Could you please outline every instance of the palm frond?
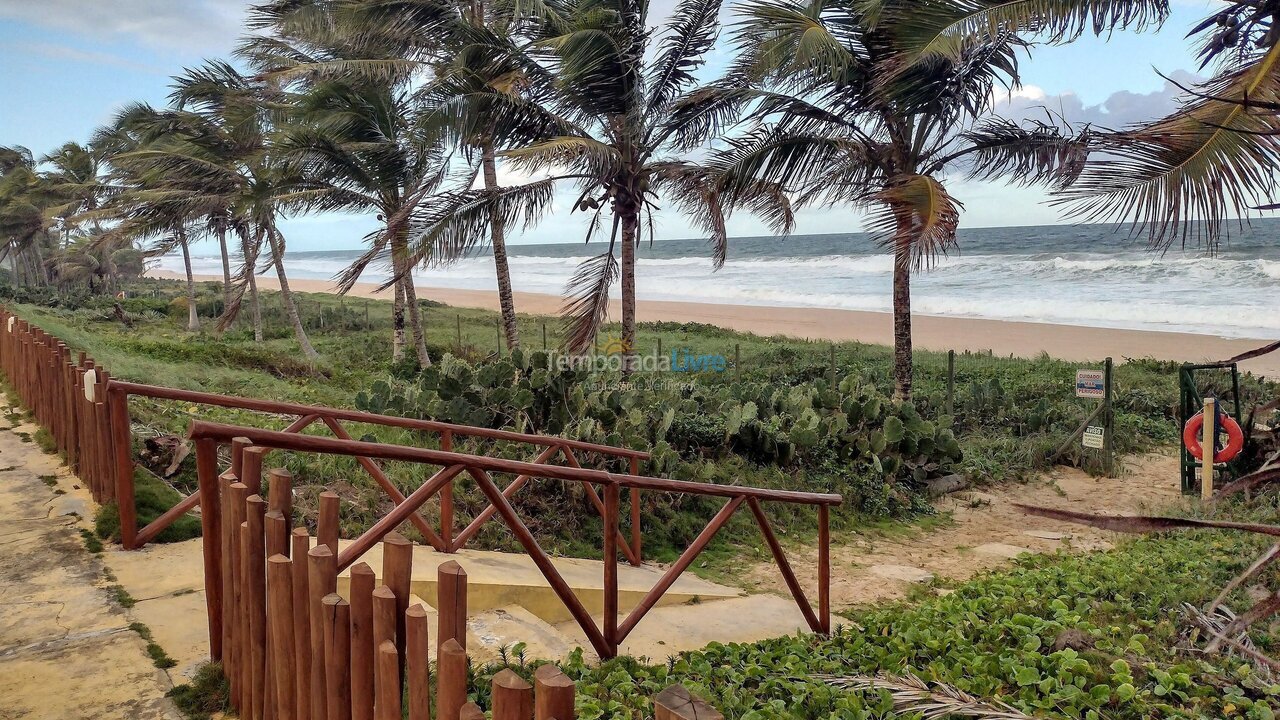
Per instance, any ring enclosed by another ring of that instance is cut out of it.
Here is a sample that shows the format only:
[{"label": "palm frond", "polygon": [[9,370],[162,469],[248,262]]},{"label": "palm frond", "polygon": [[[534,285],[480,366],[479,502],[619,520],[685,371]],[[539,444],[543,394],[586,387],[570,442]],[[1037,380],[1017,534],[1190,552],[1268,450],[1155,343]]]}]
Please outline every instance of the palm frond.
[{"label": "palm frond", "polygon": [[1280,103],[1280,45],[1275,45],[1247,66],[1223,75],[1198,88],[1203,96],[1187,102],[1178,112],[1145,126],[1104,136],[1108,155],[1089,164],[1078,180],[1054,201],[1069,205],[1072,215],[1091,221],[1131,223],[1136,231],[1144,231],[1154,246],[1165,247],[1178,237],[1215,242],[1221,238],[1231,215],[1246,216],[1259,199],[1269,199],[1277,186],[1274,169],[1280,162],[1280,114],[1250,111],[1249,102]]},{"label": "palm frond", "polygon": [[715,44],[719,28],[718,17],[723,0],[681,0],[674,10],[671,19],[666,25],[658,56],[651,66],[646,78],[646,86],[649,96],[648,104],[651,111],[665,107],[696,80],[693,72],[705,62],[705,56]]},{"label": "palm frond", "polygon": [[945,254],[955,246],[961,206],[934,177],[924,175],[913,175],[893,180],[888,187],[874,194],[871,199],[879,205],[868,215],[867,227],[881,244],[894,249],[899,262],[908,262],[915,268],[925,267],[939,254]]},{"label": "palm frond", "polygon": [[1056,188],[1064,188],[1076,179],[1084,169],[1090,151],[1098,146],[1097,133],[1087,126],[1074,134],[1070,129],[1039,121],[1026,126],[994,117],[961,134],[961,138],[968,146],[961,152],[940,160],[936,166],[940,171],[955,160],[964,160],[963,168],[969,178],[983,180],[1004,180],[1024,184],[1047,183]]},{"label": "palm frond", "polygon": [[1021,712],[1006,703],[996,700],[983,700],[952,686],[940,682],[928,683],[911,673],[901,676],[882,675],[874,676],[856,675],[848,676],[826,675],[814,675],[814,679],[844,690],[870,692],[887,691],[892,698],[894,711],[901,714],[919,715],[924,720],[939,720],[950,717],[964,717],[982,720],[1034,720],[1033,716]]},{"label": "palm frond", "polygon": [[485,241],[489,224],[497,217],[504,227],[530,227],[536,224],[551,206],[557,177],[520,185],[501,187],[493,190],[479,189],[443,193],[412,217],[409,240],[411,264],[416,265],[420,263],[446,264],[462,257]]},{"label": "palm frond", "polygon": [[[619,268],[611,241],[609,251],[586,260],[579,266],[566,286],[565,293],[569,298],[561,311],[566,323],[564,344],[566,351],[573,353],[583,352],[591,347],[601,326],[607,318],[610,289],[618,276]],[[615,230],[617,224],[615,215]]]}]

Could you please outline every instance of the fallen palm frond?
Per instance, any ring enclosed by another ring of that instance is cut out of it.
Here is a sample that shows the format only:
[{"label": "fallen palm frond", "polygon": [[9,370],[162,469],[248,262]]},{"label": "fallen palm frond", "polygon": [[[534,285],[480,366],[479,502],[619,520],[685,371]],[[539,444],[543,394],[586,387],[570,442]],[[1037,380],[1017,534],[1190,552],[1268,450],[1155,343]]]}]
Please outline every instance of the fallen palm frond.
[{"label": "fallen palm frond", "polygon": [[1250,490],[1260,485],[1275,481],[1280,479],[1280,467],[1272,467],[1272,463],[1276,460],[1276,456],[1273,455],[1262,468],[1239,478],[1221,487],[1215,495],[1215,500],[1227,496]]},{"label": "fallen palm frond", "polygon": [[1231,529],[1280,537],[1280,526],[1250,523],[1155,516],[1116,516],[1079,512],[1019,504],[1013,506],[1026,513],[1051,519],[1082,524],[1116,532],[1135,533],[1157,532],[1176,529],[1199,528]]},{"label": "fallen palm frond", "polygon": [[1205,613],[1212,613],[1216,611],[1233,591],[1280,558],[1280,543],[1272,546],[1255,560],[1246,570],[1234,578],[1205,609]]},{"label": "fallen palm frond", "polygon": [[[1220,606],[1209,612],[1204,612],[1189,603],[1183,603],[1184,613],[1195,626],[1209,635],[1212,642],[1201,652],[1210,653],[1216,652],[1218,644],[1226,644],[1234,655],[1239,655],[1249,659],[1263,681],[1270,683],[1274,681],[1275,671],[1280,669],[1280,663],[1260,652],[1246,631],[1231,632],[1232,626],[1238,622],[1238,618],[1228,607]],[[1194,645],[1196,639],[1192,637],[1187,639]]]},{"label": "fallen palm frond", "polygon": [[925,720],[931,720],[953,716],[994,720],[1033,720],[1032,716],[1023,713],[1003,702],[983,700],[946,684],[935,682],[931,684],[909,673],[903,676],[880,675],[876,676],[855,675],[851,676],[825,675],[814,675],[814,679],[844,690],[859,691],[887,690],[892,695],[895,711],[901,713],[918,713]]}]

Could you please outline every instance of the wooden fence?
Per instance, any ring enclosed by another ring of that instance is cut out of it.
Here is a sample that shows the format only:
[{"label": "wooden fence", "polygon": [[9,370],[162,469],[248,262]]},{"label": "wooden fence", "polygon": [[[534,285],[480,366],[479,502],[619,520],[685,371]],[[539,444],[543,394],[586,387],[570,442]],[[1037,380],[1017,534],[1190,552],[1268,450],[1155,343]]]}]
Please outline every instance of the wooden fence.
[{"label": "wooden fence", "polygon": [[[315,546],[306,528],[290,528],[292,486],[287,470],[267,472],[267,498],[262,497],[264,448],[239,444],[240,478],[232,470],[217,476],[216,489],[224,499],[220,513],[202,512],[207,538],[221,536],[221,557],[205,559],[220,568],[220,578],[206,571],[206,593],[220,582],[222,604],[209,612],[221,614],[220,635],[211,638],[211,657],[220,661],[230,684],[232,705],[245,720],[403,720],[431,720],[434,703],[436,720],[482,720],[485,711],[468,700],[468,660],[466,654],[467,574],[456,561],[437,567],[435,665],[433,670],[428,608],[411,594],[413,544],[395,532],[383,537],[381,585],[373,568],[363,561],[351,567],[347,596],[338,594],[337,514],[324,507],[336,508],[337,495],[324,494]],[[575,684],[555,665],[537,667],[531,684],[508,668],[492,677],[491,711],[493,720],[574,720]],[[654,698],[655,717],[719,720],[720,715],[679,686],[672,686]],[[203,454],[202,481],[216,470]]]}]

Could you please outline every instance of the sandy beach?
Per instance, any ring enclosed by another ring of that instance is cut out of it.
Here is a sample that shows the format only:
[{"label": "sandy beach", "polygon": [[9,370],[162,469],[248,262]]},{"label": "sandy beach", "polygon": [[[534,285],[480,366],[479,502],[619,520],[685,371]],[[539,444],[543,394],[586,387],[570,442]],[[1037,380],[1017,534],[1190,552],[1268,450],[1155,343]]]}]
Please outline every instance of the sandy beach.
[{"label": "sandy beach", "polygon": [[[912,319],[915,347],[928,350],[991,351],[999,355],[1034,356],[1042,352],[1064,360],[1094,361],[1110,355],[1118,362],[1133,358],[1202,362],[1222,360],[1270,342],[1264,339],[1227,338],[1187,333],[1147,331],[1038,323],[917,315]],[[892,344],[892,323],[890,314],[832,309],[740,305],[642,300],[636,304],[639,322],[668,321],[704,323],[765,336],[780,335],[799,338],[860,342],[885,345]],[[458,307],[498,310],[496,291],[418,287],[419,297]],[[515,293],[518,313],[557,314],[564,300],[551,294]],[[1271,377],[1280,377],[1280,352],[1241,363],[1240,369]],[[328,280],[290,279],[291,289],[306,292],[333,292],[333,284]],[[348,296],[390,300],[390,291],[378,293],[375,283],[357,283]],[[263,276],[258,279],[260,289],[277,289],[275,277]],[[149,275],[180,280],[181,275],[153,269]],[[610,318],[615,321],[621,313],[616,302],[611,306]],[[197,275],[199,281],[220,281],[221,277]]]}]

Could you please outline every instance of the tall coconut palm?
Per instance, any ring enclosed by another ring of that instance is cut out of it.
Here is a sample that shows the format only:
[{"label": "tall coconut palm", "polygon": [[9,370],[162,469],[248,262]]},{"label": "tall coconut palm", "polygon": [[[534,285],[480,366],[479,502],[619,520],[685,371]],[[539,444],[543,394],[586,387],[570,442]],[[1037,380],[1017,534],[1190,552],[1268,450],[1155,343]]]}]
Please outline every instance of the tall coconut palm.
[{"label": "tall coconut palm", "polygon": [[741,182],[767,180],[798,190],[801,202],[845,205],[868,213],[868,227],[893,254],[894,396],[909,401],[912,391],[911,274],[954,247],[962,206],[948,191],[945,180],[956,176],[1063,187],[1076,177],[1098,136],[1088,127],[1075,131],[1058,123],[1019,124],[991,115],[1000,89],[1018,84],[1018,54],[1036,42],[1065,42],[1089,30],[1097,32],[1160,21],[1168,10],[1163,0],[931,0],[922,3],[911,0],[750,0],[738,9],[742,17],[734,36],[741,55],[725,78],[694,93],[680,112],[700,119],[687,125],[689,141],[709,137],[745,119],[752,125],[713,158],[730,179],[725,193],[733,198]]},{"label": "tall coconut palm", "polygon": [[1231,1],[1193,28],[1190,35],[1200,35],[1202,67],[1213,66],[1214,77],[1194,87],[1185,87],[1181,107],[1167,117],[1106,135],[1107,152],[1090,160],[1078,181],[1058,195],[1079,217],[1095,221],[1129,222],[1160,250],[1176,241],[1215,244],[1228,234],[1231,220],[1249,215],[1253,209],[1276,209],[1276,167],[1280,165],[1280,4],[1271,2]]},{"label": "tall coconut palm", "polygon": [[[389,257],[396,300],[393,309],[393,358],[400,360],[405,348],[405,315],[407,310],[417,361],[424,367],[432,364],[426,348],[424,323],[412,276],[413,261],[408,250],[409,222],[432,199],[446,176],[449,164],[443,140],[411,85],[414,73],[408,66],[381,74],[343,72],[344,63],[384,62],[391,52],[373,37],[361,37],[350,21],[325,2],[295,3],[280,15],[260,8],[254,25],[274,28],[276,36],[250,39],[241,51],[263,75],[286,85],[292,92],[279,143],[306,180],[307,187],[293,196],[314,210],[374,211],[384,226],[367,238],[368,251],[339,276],[339,290],[346,293],[371,263]],[[306,14],[312,22],[296,23],[298,14]]]},{"label": "tall coconut palm", "polygon": [[105,153],[102,147],[85,146],[75,142],[69,142],[43,158],[43,162],[52,168],[43,174],[54,192],[60,196],[61,202],[50,211],[61,227],[64,244],[68,243],[82,218],[92,214],[110,194],[112,188],[102,175]]},{"label": "tall coconut palm", "polygon": [[694,74],[715,41],[720,0],[684,0],[655,35],[648,27],[648,3],[635,0],[569,0],[530,19],[523,30],[533,41],[522,48],[508,37],[476,27],[473,43],[485,45],[484,53],[508,66],[506,86],[520,91],[459,93],[441,109],[466,131],[471,131],[478,116],[491,123],[491,137],[509,164],[543,179],[521,185],[453,194],[446,203],[422,219],[418,242],[423,247],[461,247],[495,218],[505,227],[534,224],[550,207],[557,184],[569,182],[578,188],[574,208],[590,214],[588,241],[606,218],[611,220],[609,249],[584,263],[571,281],[565,312],[570,327],[566,344],[571,351],[589,347],[606,316],[611,285],[621,277],[623,367],[634,369],[635,347],[636,248],[642,237],[642,223],[659,203],[670,203],[707,233],[716,268],[723,264],[729,249],[725,220],[736,205],[755,212],[777,232],[789,232],[793,219],[788,201],[778,183],[745,180],[729,203],[715,169],[694,159],[680,140],[689,120],[676,112],[695,83]]},{"label": "tall coconut palm", "polygon": [[25,147],[0,147],[0,241],[4,242],[0,250],[0,260],[8,260],[13,270],[15,280],[36,285],[45,285],[49,280],[45,263],[46,255],[57,245],[48,215],[48,209],[56,205],[56,197],[48,181],[37,172],[33,156]]}]

